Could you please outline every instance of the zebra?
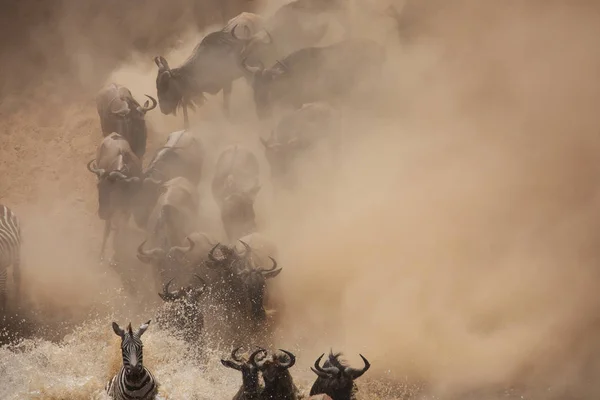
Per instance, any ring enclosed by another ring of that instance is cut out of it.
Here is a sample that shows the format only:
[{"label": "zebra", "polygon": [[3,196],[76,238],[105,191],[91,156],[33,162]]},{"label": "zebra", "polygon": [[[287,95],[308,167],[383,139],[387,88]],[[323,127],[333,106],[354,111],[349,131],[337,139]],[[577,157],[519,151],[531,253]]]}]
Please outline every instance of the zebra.
[{"label": "zebra", "polygon": [[105,389],[109,397],[115,400],[127,400],[131,399],[144,400],[156,399],[158,389],[158,384],[153,375],[148,369],[143,366],[143,345],[141,339],[142,334],[146,331],[150,323],[150,320],[142,324],[135,334],[132,330],[131,323],[127,326],[127,330],[123,330],[115,321],[111,324],[116,335],[121,336],[121,345],[123,365],[120,370],[107,384]]},{"label": "zebra", "polygon": [[13,269],[13,279],[15,286],[16,298],[19,299],[21,277],[20,270],[20,258],[21,234],[20,221],[14,212],[5,205],[0,205],[0,311],[4,311],[6,307],[7,297],[6,289],[7,279],[7,268],[12,265]]}]

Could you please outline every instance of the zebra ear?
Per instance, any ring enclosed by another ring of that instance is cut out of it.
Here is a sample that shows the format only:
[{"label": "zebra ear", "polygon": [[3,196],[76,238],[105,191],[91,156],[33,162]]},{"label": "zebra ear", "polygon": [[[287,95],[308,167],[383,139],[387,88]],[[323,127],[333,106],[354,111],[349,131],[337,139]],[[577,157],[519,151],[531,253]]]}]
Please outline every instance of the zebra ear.
[{"label": "zebra ear", "polygon": [[141,337],[143,334],[148,328],[151,321],[151,319],[144,324],[141,325],[136,335],[139,337]]},{"label": "zebra ear", "polygon": [[112,325],[112,327],[116,335],[120,336],[121,338],[124,337],[124,330],[120,328],[118,324],[115,322],[113,322]]}]

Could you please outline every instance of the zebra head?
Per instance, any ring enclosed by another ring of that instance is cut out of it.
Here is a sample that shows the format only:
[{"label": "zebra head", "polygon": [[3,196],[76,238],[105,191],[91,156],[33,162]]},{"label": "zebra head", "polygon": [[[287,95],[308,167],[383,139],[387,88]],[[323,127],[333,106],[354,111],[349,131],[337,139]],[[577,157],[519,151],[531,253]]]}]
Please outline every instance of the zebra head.
[{"label": "zebra head", "polygon": [[116,322],[111,323],[115,334],[121,337],[121,345],[123,365],[126,375],[127,375],[133,378],[142,375],[144,369],[143,364],[143,345],[141,339],[141,337],[148,327],[151,321],[150,320],[143,324],[142,324],[136,332],[132,331],[131,323],[129,323],[126,330],[120,328]]}]

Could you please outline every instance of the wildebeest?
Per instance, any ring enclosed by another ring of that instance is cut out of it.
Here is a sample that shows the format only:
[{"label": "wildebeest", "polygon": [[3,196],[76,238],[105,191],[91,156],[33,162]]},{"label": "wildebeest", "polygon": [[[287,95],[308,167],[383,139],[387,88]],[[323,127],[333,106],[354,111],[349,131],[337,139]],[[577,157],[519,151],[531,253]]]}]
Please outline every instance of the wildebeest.
[{"label": "wildebeest", "polygon": [[147,238],[139,245],[137,256],[140,261],[154,265],[163,284],[166,282],[167,276],[177,276],[179,271],[167,255],[174,246],[184,246],[186,238],[189,234],[196,231],[196,219],[199,203],[199,196],[196,188],[188,179],[181,177],[177,177],[168,181],[161,186],[160,195],[148,220],[147,229]]},{"label": "wildebeest", "polygon": [[160,147],[143,173],[142,185],[133,213],[138,226],[144,227],[147,222],[148,217],[158,198],[158,188],[164,183],[176,177],[185,177],[194,185],[198,185],[200,181],[205,154],[205,150],[201,139],[188,130],[182,130],[170,133],[164,146]]},{"label": "wildebeest", "polygon": [[153,97],[146,95],[149,98],[142,107],[134,98],[130,90],[125,86],[114,83],[110,83],[102,88],[98,93],[96,97],[96,102],[97,110],[100,120],[103,136],[106,136],[114,132],[118,133],[124,137],[128,142],[132,150],[140,160],[146,152],[147,131],[145,119],[145,114],[157,106],[157,102]]},{"label": "wildebeest", "polygon": [[360,377],[370,368],[370,364],[366,358],[361,354],[360,356],[363,360],[365,365],[363,369],[355,369],[346,365],[339,359],[341,353],[333,354],[331,351],[328,358],[322,367],[319,365],[324,353],[315,361],[314,367],[310,369],[318,376],[311,389],[310,395],[325,394],[329,395],[334,400],[353,400],[358,389],[354,381]]},{"label": "wildebeest", "polygon": [[297,400],[299,397],[299,391],[294,383],[291,375],[289,369],[295,365],[296,358],[291,352],[280,349],[284,354],[273,354],[271,358],[264,361],[261,366],[262,375],[265,383],[265,387],[261,396],[261,400]]},{"label": "wildebeest", "polygon": [[122,225],[127,223],[130,213],[131,201],[139,187],[142,163],[131,149],[130,145],[124,137],[116,133],[112,133],[103,139],[97,151],[96,158],[87,164],[88,170],[96,175],[98,179],[97,185],[98,193],[98,216],[105,221],[105,228],[100,253],[100,259],[102,260],[107,239],[113,224],[116,225],[117,232]]},{"label": "wildebeest", "polygon": [[300,108],[303,104],[320,101],[327,101],[333,104],[343,99],[355,88],[373,76],[375,71],[381,70],[385,55],[383,47],[370,39],[356,38],[350,38],[325,47],[309,47],[298,50],[281,60],[269,68],[248,65],[247,60],[242,60],[242,64],[251,77],[254,100],[258,117],[262,119],[268,117],[275,106],[288,107],[295,109]]},{"label": "wildebeest", "polygon": [[254,204],[255,199],[261,187],[259,183],[259,164],[256,155],[251,151],[239,145],[232,145],[223,150],[217,160],[211,188],[213,196],[221,212],[221,219],[228,238],[233,242],[245,235],[255,231],[256,227]]},{"label": "wildebeest", "polygon": [[[233,400],[260,400],[262,388],[259,381],[259,363],[266,355],[266,350],[260,348],[251,354],[247,361],[245,361],[238,357],[237,353],[240,349],[240,346],[232,351],[231,356],[231,360],[221,360],[221,363],[226,367],[234,369],[242,373],[242,384],[236,394],[234,395]],[[258,356],[260,353],[264,356],[259,359]]]},{"label": "wildebeest", "polygon": [[201,105],[206,100],[203,93],[216,94],[223,90],[224,108],[225,112],[228,113],[233,80],[243,77],[243,71],[240,67],[239,58],[247,40],[236,36],[236,29],[234,27],[228,30],[223,29],[207,34],[194,49],[190,57],[182,65],[172,69],[165,58],[161,56],[155,57],[155,62],[158,67],[156,82],[159,106],[162,113],[166,115],[171,114],[175,115],[178,107],[183,107],[185,128],[189,126],[187,107],[194,109],[194,105]]},{"label": "wildebeest", "polygon": [[168,325],[173,327],[177,331],[182,333],[183,339],[188,342],[196,344],[200,343],[201,335],[204,328],[204,317],[199,302],[207,286],[206,282],[200,277],[195,275],[201,286],[189,285],[173,292],[169,288],[175,277],[164,284],[163,291],[158,294],[163,301],[171,306],[166,310],[168,313]]},{"label": "wildebeest", "polygon": [[264,29],[258,31],[247,44],[242,53],[242,57],[247,58],[251,65],[261,64],[270,65],[296,51],[303,48],[317,45],[325,36],[332,21],[331,17],[340,14],[345,8],[342,1],[302,0],[296,0],[285,4],[276,10],[274,14],[265,20],[263,24]]},{"label": "wildebeest", "polygon": [[[233,247],[217,244],[209,253],[209,266],[222,271],[224,288],[227,295],[226,299],[241,311],[243,316],[255,327],[265,322],[267,315],[264,305],[264,299],[267,279],[275,278],[282,271],[273,257],[268,257],[272,263],[271,269],[264,269],[253,261],[251,257],[252,249],[245,243],[246,251],[242,256]],[[222,256],[217,258],[214,253],[218,247]]]},{"label": "wildebeest", "polygon": [[268,139],[260,139],[265,149],[265,156],[270,165],[272,180],[279,186],[291,187],[295,184],[296,176],[293,166],[299,155],[317,147],[320,142],[325,142],[333,157],[337,152],[339,145],[339,127],[340,117],[339,112],[326,102],[306,103],[300,108],[282,117]]}]

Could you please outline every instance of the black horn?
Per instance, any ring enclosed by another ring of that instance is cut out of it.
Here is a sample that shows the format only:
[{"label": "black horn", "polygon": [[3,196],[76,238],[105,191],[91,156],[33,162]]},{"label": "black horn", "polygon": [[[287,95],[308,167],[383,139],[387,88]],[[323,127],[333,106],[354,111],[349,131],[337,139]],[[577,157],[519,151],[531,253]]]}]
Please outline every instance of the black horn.
[{"label": "black horn", "polygon": [[151,263],[156,260],[162,259],[165,255],[164,249],[156,248],[152,250],[146,251],[143,248],[146,242],[145,239],[138,247],[137,252],[137,256],[139,260],[145,263]]},{"label": "black horn", "polygon": [[146,101],[142,109],[143,112],[145,113],[152,110],[157,107],[158,101],[151,96],[146,94],[145,95],[152,103],[152,105],[150,107],[148,101]]},{"label": "black horn", "polygon": [[284,368],[288,369],[295,365],[296,359],[295,355],[288,351],[282,349],[278,349],[282,352],[286,354],[289,358],[289,362],[285,363],[281,363],[280,365]]},{"label": "black horn", "polygon": [[95,174],[99,177],[101,177],[105,174],[105,170],[103,169],[99,169],[95,167],[92,167],[93,162],[95,165],[95,159],[92,159],[87,165],[87,169],[91,172]]},{"label": "black horn", "polygon": [[169,288],[171,284],[175,278],[171,278],[163,287],[163,291],[162,293],[158,293],[162,300],[165,301],[172,301],[176,300],[179,296],[178,297],[178,293],[173,293],[169,291]]},{"label": "black horn", "polygon": [[353,380],[358,378],[362,376],[370,367],[370,364],[366,358],[361,354],[359,354],[363,361],[365,365],[363,369],[357,369],[349,367],[346,368],[345,371]]}]

